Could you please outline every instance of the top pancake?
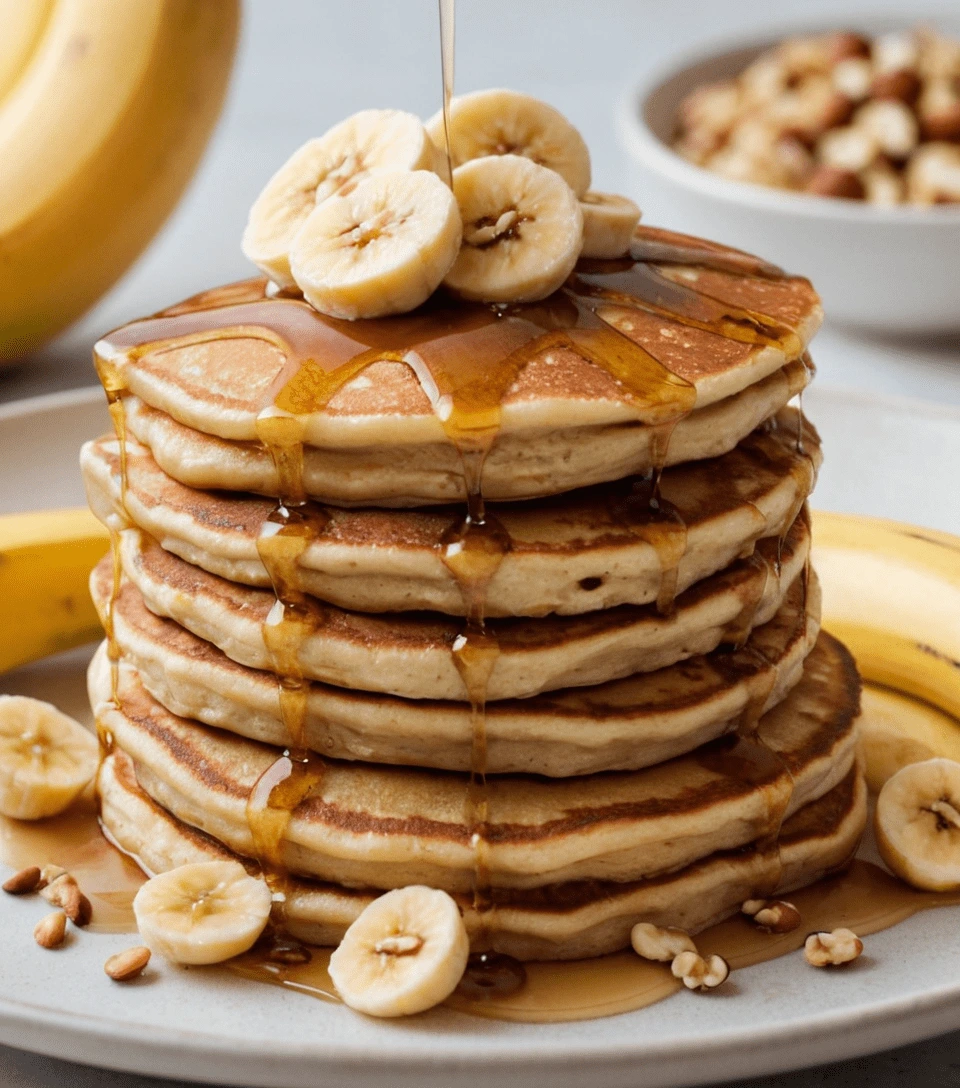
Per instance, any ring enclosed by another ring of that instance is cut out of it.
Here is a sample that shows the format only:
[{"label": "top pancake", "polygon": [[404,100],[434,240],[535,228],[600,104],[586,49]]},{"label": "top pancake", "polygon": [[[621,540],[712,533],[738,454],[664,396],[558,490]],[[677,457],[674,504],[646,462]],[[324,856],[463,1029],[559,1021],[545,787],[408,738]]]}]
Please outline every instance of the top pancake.
[{"label": "top pancake", "polygon": [[[544,302],[495,311],[437,299],[403,318],[348,322],[326,318],[298,299],[265,296],[266,281],[254,280],[208,292],[150,319],[120,328],[98,344],[97,353],[118,368],[120,383],[147,405],[196,430],[225,439],[249,441],[258,438],[257,416],[276,402],[299,417],[307,444],[335,448],[443,442],[457,396],[473,410],[503,407],[497,429],[504,433],[641,422],[655,424],[677,417],[678,394],[686,398],[686,409],[702,408],[744,390],[801,355],[823,316],[817,296],[807,280],[792,277],[764,278],[746,273],[742,254],[666,232],[643,227],[640,238],[670,247],[700,246],[699,253],[724,267],[624,261],[581,262],[567,285]],[[636,396],[627,400],[624,382],[608,371],[609,351],[624,353]],[[758,343],[730,338],[748,326],[765,330]],[[522,348],[523,358],[509,375],[498,363],[506,354],[517,360]],[[631,342],[650,354],[637,374],[638,355]],[[576,316],[590,298],[590,320]],[[683,247],[671,255],[678,261],[691,251]],[[331,387],[327,380],[335,367],[342,368]]]}]

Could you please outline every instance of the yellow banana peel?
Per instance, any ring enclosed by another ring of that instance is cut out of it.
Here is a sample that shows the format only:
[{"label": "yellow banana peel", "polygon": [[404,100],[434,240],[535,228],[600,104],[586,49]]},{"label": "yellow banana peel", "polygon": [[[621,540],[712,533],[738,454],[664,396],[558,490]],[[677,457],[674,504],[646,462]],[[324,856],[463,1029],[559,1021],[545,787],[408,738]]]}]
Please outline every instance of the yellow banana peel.
[{"label": "yellow banana peel", "polygon": [[135,260],[171,212],[193,174],[222,107],[234,55],[239,19],[239,0],[0,0],[0,255],[4,291],[0,292],[0,362],[31,351],[86,311]]},{"label": "yellow banana peel", "polygon": [[0,671],[4,671],[102,637],[102,627],[88,592],[89,573],[110,547],[107,530],[84,508],[0,516]]},{"label": "yellow banana peel", "polygon": [[855,657],[865,680],[923,699],[960,722],[960,537],[887,520],[819,512],[814,519],[814,561],[823,589],[823,621],[825,628],[845,642]]}]

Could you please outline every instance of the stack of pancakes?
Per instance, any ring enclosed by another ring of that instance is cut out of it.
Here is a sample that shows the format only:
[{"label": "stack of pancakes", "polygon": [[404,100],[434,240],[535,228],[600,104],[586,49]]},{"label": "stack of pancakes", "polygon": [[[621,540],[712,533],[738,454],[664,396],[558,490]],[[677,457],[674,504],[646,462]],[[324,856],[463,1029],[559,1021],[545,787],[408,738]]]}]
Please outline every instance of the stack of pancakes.
[{"label": "stack of pancakes", "polygon": [[[527,959],[579,958],[623,948],[640,919],[696,931],[736,911],[745,899],[806,885],[849,860],[865,823],[865,789],[855,756],[859,682],[849,654],[819,628],[819,590],[809,564],[810,526],[805,504],[820,461],[816,435],[789,402],[810,379],[805,347],[820,320],[819,302],[806,280],[772,274],[719,247],[683,249],[691,240],[648,231],[658,248],[641,268],[684,299],[653,304],[615,261],[615,303],[602,319],[625,346],[621,356],[574,334],[546,333],[542,302],[524,359],[498,386],[501,358],[483,338],[508,335],[486,315],[427,311],[406,355],[382,347],[411,332],[411,321],[334,322],[254,281],[210,292],[113,334],[98,346],[119,432],[84,446],[81,462],[92,508],[114,530],[116,561],[96,568],[91,587],[110,637],[90,667],[91,698],[111,750],[100,771],[103,824],[152,873],[196,860],[234,855],[286,875],[280,921],[293,936],[332,945],[368,901],[386,889],[422,882],[448,891],[460,901],[475,945]],[[272,849],[250,805],[258,795],[274,817]],[[295,790],[281,788],[304,751],[309,768]],[[294,439],[263,441],[276,420],[293,424]],[[265,542],[287,534],[292,545],[283,563]],[[646,378],[633,382],[618,361],[644,361]],[[343,341],[367,346],[362,367],[352,363]],[[484,665],[471,671],[466,650],[480,646]],[[495,318],[528,321],[523,306]]]}]

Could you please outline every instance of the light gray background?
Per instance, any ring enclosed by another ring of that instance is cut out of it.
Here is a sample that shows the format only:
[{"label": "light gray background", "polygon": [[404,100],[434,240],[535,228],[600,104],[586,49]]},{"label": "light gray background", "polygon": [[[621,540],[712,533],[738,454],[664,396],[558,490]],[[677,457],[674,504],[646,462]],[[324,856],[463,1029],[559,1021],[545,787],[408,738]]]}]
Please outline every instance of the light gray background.
[{"label": "light gray background", "polygon": [[[93,383],[89,349],[96,337],[106,329],[212,285],[251,273],[238,248],[246,211],[265,179],[296,146],[360,107],[392,105],[428,116],[438,108],[440,81],[435,0],[246,0],[242,46],[226,113],[193,187],[152,248],[92,313],[32,359],[0,372],[0,401]],[[458,0],[457,86],[460,91],[499,85],[515,87],[548,99],[572,119],[590,143],[596,188],[629,192],[643,206],[643,193],[634,190],[628,165],[614,135],[613,106],[635,72],[716,36],[759,33],[799,19],[855,23],[857,12],[902,14],[905,21],[937,13],[937,5],[904,0],[895,5],[859,0],[781,0],[774,6],[748,0]],[[960,343],[956,336],[912,343],[870,339],[827,326],[814,346],[822,383],[914,396],[960,406]],[[876,1057],[750,1083],[750,1088],[810,1088],[814,1085],[960,1085],[960,1034]],[[47,1088],[67,1084],[81,1088],[136,1088],[162,1082],[81,1068],[0,1048],[0,1083],[7,1088]]]}]

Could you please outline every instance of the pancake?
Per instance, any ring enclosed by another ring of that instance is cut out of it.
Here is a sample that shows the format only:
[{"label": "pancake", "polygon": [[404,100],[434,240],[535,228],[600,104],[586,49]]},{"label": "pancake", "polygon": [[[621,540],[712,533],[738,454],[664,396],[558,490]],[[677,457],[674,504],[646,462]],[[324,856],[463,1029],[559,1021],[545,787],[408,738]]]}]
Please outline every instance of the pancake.
[{"label": "pancake", "polygon": [[[572,881],[635,880],[673,871],[716,852],[744,846],[776,830],[780,820],[829,791],[844,778],[855,762],[860,685],[852,659],[842,645],[824,634],[808,659],[803,677],[789,695],[760,720],[755,739],[724,738],[685,756],[638,771],[553,780],[526,775],[489,778],[485,838],[490,882],[495,887],[528,889]],[[325,760],[304,799],[292,812],[279,849],[284,865],[292,873],[354,886],[387,888],[420,883],[464,893],[473,886],[475,858],[471,823],[465,811],[469,775]],[[281,751],[170,714],[148,694],[131,665],[120,667],[118,706],[112,702],[109,670],[90,671],[91,700],[101,725],[136,764],[138,780],[149,795],[171,813],[247,857],[255,854],[246,803],[259,778],[276,762]]]},{"label": "pancake", "polygon": [[760,262],[715,244],[644,226],[638,229],[636,246],[696,246],[676,255],[682,261],[694,256],[698,265],[639,260],[581,261],[569,281],[547,301],[495,308],[452,302],[441,292],[413,314],[373,321],[339,321],[320,314],[300,299],[267,296],[266,280],[253,280],[205,292],[148,319],[117,329],[97,345],[97,352],[117,366],[121,382],[145,402],[197,431],[227,439],[256,441],[258,414],[275,400],[303,359],[321,360],[327,373],[341,369],[320,406],[302,402],[292,409],[303,418],[305,442],[318,447],[398,446],[441,442],[445,436],[433,403],[456,386],[490,376],[504,357],[522,355],[522,364],[503,389],[501,431],[509,434],[636,421],[662,422],[662,397],[625,404],[623,388],[608,371],[587,361],[608,339],[621,351],[638,344],[652,359],[633,350],[630,357],[653,378],[666,369],[691,386],[701,409],[740,392],[801,355],[823,318],[818,296],[805,278],[755,273]]},{"label": "pancake", "polygon": [[[716,854],[665,877],[632,883],[590,882],[531,891],[501,889],[494,893],[496,908],[478,917],[469,895],[457,896],[475,950],[492,949],[525,960],[577,959],[609,953],[628,946],[631,927],[639,921],[682,928],[693,934],[739,911],[741,904],[762,888],[776,886],[776,894],[784,895],[843,867],[854,854],[866,822],[867,794],[862,772],[857,767],[820,799],[800,809],[782,826],[779,852],[745,849]],[[174,817],[146,794],[137,781],[134,764],[119,750],[105,759],[98,778],[102,823],[108,835],[152,874],[193,862],[238,858],[226,847]],[[349,925],[379,892],[294,878],[285,903],[285,928],[297,938],[316,945],[337,945]]]},{"label": "pancake", "polygon": [[[812,575],[807,591],[796,581],[773,620],[754,630],[742,650],[701,655],[654,673],[639,674],[595,687],[563,690],[527,699],[492,702],[485,713],[487,773],[528,772],[557,777],[645,767],[685,753],[736,728],[739,722],[776,705],[800,679],[804,661],[819,633],[819,585]],[[151,695],[172,713],[272,745],[285,746],[290,736],[282,720],[277,679],[272,673],[243,667],[175,622],[150,613],[134,585],[126,584],[114,604],[113,631],[119,649]],[[465,771],[470,770],[474,726],[466,704],[372,695],[316,683],[308,686],[302,738],[308,748],[334,758]],[[112,573],[101,566],[91,588],[99,613],[105,618],[112,587]],[[101,667],[105,667],[106,643],[100,650]]]},{"label": "pancake", "polygon": [[[680,594],[673,612],[663,616],[652,606],[623,606],[581,616],[491,620],[486,629],[498,642],[499,653],[486,686],[488,700],[519,698],[559,688],[587,686],[665,667],[679,660],[714,649],[735,630],[742,637],[774,616],[792,583],[803,575],[810,545],[809,521],[805,512],[795,521],[782,545],[771,539],[760,541],[754,554]],[[347,611],[308,600],[301,612],[305,630],[298,642],[297,660],[305,678],[345,687],[415,698],[468,700],[468,693],[451,651],[463,622],[434,613],[367,614]],[[242,665],[274,671],[263,630],[277,603],[273,592],[237,585],[194,567],[169,553],[137,529],[123,530],[119,548],[125,576],[138,588],[151,612],[173,619]]]},{"label": "pancake", "polygon": [[[496,519],[509,537],[510,547],[486,591],[486,616],[575,614],[626,604],[645,604],[657,599],[662,577],[660,553],[642,534],[657,530],[646,502],[630,503],[631,483],[627,480],[536,503],[488,505],[487,517]],[[775,417],[775,426],[757,430],[722,458],[665,470],[658,493],[685,528],[684,551],[676,571],[678,591],[724,568],[761,538],[783,534],[809,492],[821,456],[816,433],[807,425],[799,448],[799,414],[788,408]],[[298,561],[296,588],[344,608],[362,611],[429,610],[463,615],[463,594],[442,557],[445,544],[462,522],[462,508],[395,511],[325,507],[315,510],[316,535]],[[257,544],[275,509],[274,502],[259,497],[194,490],[165,475],[146,447],[132,440],[126,444],[125,514],[170,552],[229,581],[264,588],[271,584]],[[104,522],[122,513],[120,446],[111,436],[84,445],[80,462],[91,507]]]},{"label": "pancake", "polygon": [[[785,406],[811,380],[807,366],[796,360],[727,398],[693,411],[673,428],[668,447],[663,452],[663,430],[628,419],[613,423],[544,428],[528,433],[502,432],[482,465],[482,491],[489,501],[539,498],[650,471],[661,463],[668,466],[721,456]],[[343,505],[402,507],[462,501],[466,496],[462,459],[456,447],[445,439],[415,444],[389,444],[385,433],[366,434],[367,446],[355,441],[321,447],[306,446],[303,453],[303,486],[310,497]],[[131,394],[123,397],[128,431],[147,447],[166,474],[193,488],[254,492],[275,498],[279,483],[272,456],[258,440],[226,440],[194,429]]]}]

